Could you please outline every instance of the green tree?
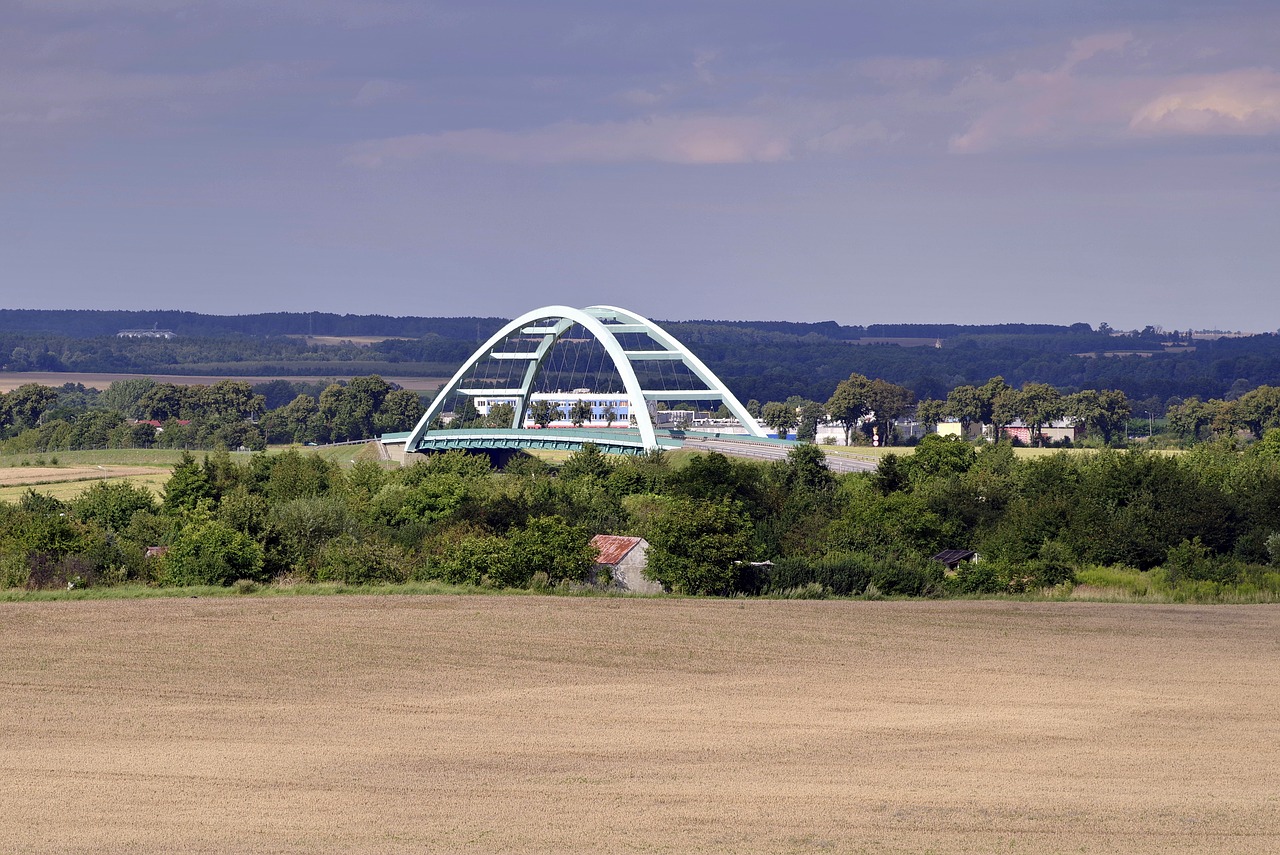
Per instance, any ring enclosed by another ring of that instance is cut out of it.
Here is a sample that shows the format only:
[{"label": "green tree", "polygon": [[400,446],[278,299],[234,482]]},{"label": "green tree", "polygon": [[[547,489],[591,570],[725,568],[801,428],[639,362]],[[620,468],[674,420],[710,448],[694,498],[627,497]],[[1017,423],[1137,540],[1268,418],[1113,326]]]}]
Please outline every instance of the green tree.
[{"label": "green tree", "polygon": [[874,419],[883,445],[891,445],[894,437],[894,422],[905,414],[914,400],[914,395],[909,389],[878,378],[870,382],[866,395],[866,403],[869,410],[874,413]]},{"label": "green tree", "polygon": [[976,463],[977,455],[972,446],[958,437],[929,434],[923,438],[917,446],[913,455],[907,459],[905,466],[913,483],[936,478],[962,474],[969,471]]},{"label": "green tree", "polygon": [[868,398],[870,391],[870,382],[865,376],[855,373],[846,380],[840,382],[825,408],[830,417],[841,424],[844,429],[845,445],[850,445],[853,431],[858,423],[869,412]]},{"label": "green tree", "polygon": [[1005,388],[998,391],[993,397],[989,412],[988,421],[992,429],[993,440],[997,442],[1002,438],[1005,427],[1019,418],[1021,411],[1021,403],[1019,394],[1015,389]]},{"label": "green tree", "polygon": [[761,419],[766,425],[774,430],[781,439],[787,438],[788,432],[797,425],[799,420],[795,409],[779,402],[770,402],[764,405]]},{"label": "green tree", "polygon": [[144,413],[139,404],[145,395],[156,385],[156,381],[148,377],[139,377],[113,381],[108,388],[101,393],[97,404],[107,409],[113,409],[130,418],[144,418]]},{"label": "green tree", "polygon": [[817,437],[818,428],[825,418],[826,414],[821,404],[814,401],[804,401],[799,408],[799,422],[797,426],[797,440],[804,442],[814,442]]},{"label": "green tree", "polygon": [[592,417],[592,407],[590,402],[586,400],[577,400],[570,406],[569,413],[569,417],[572,424],[576,427],[582,427],[585,422],[589,421]]},{"label": "green tree", "polygon": [[649,535],[650,547],[645,575],[677,593],[725,595],[731,593],[739,573],[739,564],[747,559],[752,538],[753,525],[738,504],[728,500],[708,501],[678,497],[670,500],[663,512],[652,524]]},{"label": "green tree", "polygon": [[253,393],[251,385],[245,381],[222,380],[208,386],[198,386],[194,388],[195,415],[205,420],[237,421],[257,418],[265,409],[265,397]]},{"label": "green tree", "polygon": [[571,480],[581,478],[593,478],[602,481],[608,478],[613,469],[606,456],[595,443],[585,443],[580,450],[573,452],[560,468],[560,477]]},{"label": "green tree", "polygon": [[1193,396],[1167,410],[1166,415],[1167,424],[1174,433],[1184,439],[1193,442],[1202,438],[1204,429],[1213,423],[1219,401],[1203,402],[1198,398]]},{"label": "green tree", "polygon": [[260,546],[249,537],[219,520],[198,518],[181,529],[163,560],[162,582],[175,585],[225,585],[242,578],[257,579],[261,577],[263,568],[263,552]]},{"label": "green tree", "polygon": [[955,419],[961,424],[963,437],[968,438],[971,426],[975,424],[985,424],[989,414],[989,405],[982,391],[971,385],[962,385],[952,389],[947,398],[943,412],[949,418]]},{"label": "green tree", "polygon": [[538,399],[531,402],[528,409],[529,417],[535,424],[544,429],[554,422],[562,418],[563,414],[554,401],[543,399]]},{"label": "green tree", "polygon": [[135,513],[139,511],[154,513],[158,508],[151,491],[145,487],[135,486],[128,482],[114,482],[98,481],[70,502],[70,509],[79,520],[95,523],[108,531],[121,532],[126,529]]},{"label": "green tree", "polygon": [[1123,392],[1116,390],[1082,390],[1067,397],[1064,402],[1064,413],[1083,425],[1089,434],[1098,436],[1108,445],[1124,435],[1125,428],[1132,414],[1129,402]]},{"label": "green tree", "polygon": [[179,461],[175,466],[163,490],[162,507],[165,512],[171,514],[180,514],[192,511],[202,499],[212,500],[217,498],[216,491],[204,467],[197,463],[189,452],[184,451]]},{"label": "green tree", "polygon": [[594,566],[596,554],[590,543],[590,536],[585,527],[572,525],[557,514],[532,518],[522,527],[511,531],[507,538],[510,574],[502,583],[511,586],[526,586],[534,573],[544,573],[552,585],[562,581],[585,582]]},{"label": "green tree", "polygon": [[502,403],[491,406],[485,421],[486,427],[511,429],[516,426],[515,422],[516,414],[513,406],[508,403]]},{"label": "green tree", "polygon": [[290,403],[271,413],[269,440],[299,443],[318,441],[321,437],[321,423],[319,406],[315,398],[309,395],[303,394],[296,396]]},{"label": "green tree", "polygon": [[55,389],[37,384],[24,384],[3,396],[4,406],[0,412],[0,416],[14,432],[36,427],[45,413],[57,404],[58,394]]},{"label": "green tree", "polygon": [[154,383],[138,400],[134,410],[141,413],[142,418],[164,422],[168,420],[182,418],[185,405],[185,396],[183,390],[173,383]]},{"label": "green tree", "polygon": [[1042,427],[1046,424],[1050,424],[1063,416],[1065,406],[1061,393],[1055,388],[1047,384],[1030,382],[1023,385],[1016,398],[1016,408],[1019,415],[1028,428],[1030,436],[1037,445],[1043,445]]},{"label": "green tree", "polygon": [[1261,439],[1266,430],[1280,427],[1280,387],[1262,385],[1242,395],[1236,403],[1235,419],[1240,428],[1249,430],[1255,438]]},{"label": "green tree", "polygon": [[932,432],[945,416],[946,408],[946,402],[930,398],[920,400],[916,407],[916,419],[927,431]]},{"label": "green tree", "polygon": [[481,420],[481,416],[471,396],[465,394],[455,410],[450,424],[450,428],[462,428],[476,425]]},{"label": "green tree", "polygon": [[387,393],[374,417],[374,428],[377,434],[411,430],[422,416],[424,409],[417,393],[404,389],[395,389]]}]

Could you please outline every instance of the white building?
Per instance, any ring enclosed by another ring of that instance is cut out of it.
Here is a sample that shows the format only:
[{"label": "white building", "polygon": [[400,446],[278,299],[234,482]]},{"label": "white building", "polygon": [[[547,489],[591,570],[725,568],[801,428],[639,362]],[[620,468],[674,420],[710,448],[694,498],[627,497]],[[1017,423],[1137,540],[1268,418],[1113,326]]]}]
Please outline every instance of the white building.
[{"label": "white building", "polygon": [[[581,401],[587,401],[591,407],[591,417],[583,422],[584,426],[601,427],[629,427],[632,411],[630,399],[623,393],[595,393],[588,389],[575,389],[569,392],[535,393],[531,396],[532,401],[551,401],[559,410],[562,417],[550,423],[554,426],[572,426],[571,413],[574,406]],[[510,396],[475,396],[473,403],[480,414],[487,417],[493,408],[504,404],[515,409],[518,405],[518,399]],[[526,412],[525,427],[532,426],[534,422]],[[654,405],[649,403],[650,412],[657,421]],[[611,425],[607,414],[610,409],[614,412]]]}]

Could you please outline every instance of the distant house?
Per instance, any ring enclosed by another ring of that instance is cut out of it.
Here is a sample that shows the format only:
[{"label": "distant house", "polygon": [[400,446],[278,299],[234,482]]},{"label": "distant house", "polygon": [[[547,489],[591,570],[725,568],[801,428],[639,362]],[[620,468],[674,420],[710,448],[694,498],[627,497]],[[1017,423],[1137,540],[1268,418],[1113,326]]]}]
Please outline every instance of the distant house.
[{"label": "distant house", "polygon": [[[1073,442],[1079,439],[1082,433],[1082,428],[1069,420],[1063,419],[1041,426],[1040,437],[1044,443],[1059,442],[1067,438]],[[1025,445],[1032,445],[1035,438],[1031,436],[1030,428],[1020,420],[1002,427],[1002,436],[1018,441]]]},{"label": "distant house", "polygon": [[978,554],[974,550],[954,549],[947,549],[933,556],[933,560],[938,561],[946,566],[948,573],[956,573],[961,564],[967,562],[975,562],[979,560]]},{"label": "distant house", "polygon": [[178,335],[171,330],[154,328],[148,329],[129,329],[121,330],[117,333],[117,337],[126,338],[153,338],[170,339],[174,338]]},{"label": "distant house", "polygon": [[954,420],[949,420],[937,423],[935,430],[937,434],[944,436],[952,436],[966,440],[974,439],[982,435],[983,425],[972,422],[966,432],[961,422]]},{"label": "distant house", "polygon": [[611,576],[613,585],[622,590],[640,593],[662,593],[661,584],[645,578],[643,574],[647,561],[648,542],[639,537],[600,534],[593,537],[590,543],[597,551],[597,577],[600,570],[607,570]]},{"label": "distant house", "polygon": [[[164,423],[159,420],[152,419],[150,420],[130,420],[130,424],[141,425],[147,425],[152,427],[157,435],[163,432],[164,428]],[[175,423],[181,426],[186,426],[190,424],[190,420],[184,419],[177,419]]]}]

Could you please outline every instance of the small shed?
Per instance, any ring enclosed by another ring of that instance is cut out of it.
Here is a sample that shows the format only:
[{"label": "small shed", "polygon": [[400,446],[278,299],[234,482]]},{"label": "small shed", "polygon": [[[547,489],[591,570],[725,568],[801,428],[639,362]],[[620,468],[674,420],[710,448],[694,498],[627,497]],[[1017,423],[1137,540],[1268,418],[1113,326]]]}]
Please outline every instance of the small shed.
[{"label": "small shed", "polygon": [[645,578],[643,574],[647,561],[648,542],[639,537],[600,534],[592,538],[591,544],[598,552],[596,563],[598,576],[600,568],[607,570],[611,576],[613,586],[622,590],[640,593],[661,593],[663,589],[660,583]]},{"label": "small shed", "polygon": [[933,556],[933,560],[938,561],[946,566],[948,573],[953,573],[957,571],[960,565],[965,562],[976,562],[978,559],[978,555],[974,550],[956,549],[947,549]]}]

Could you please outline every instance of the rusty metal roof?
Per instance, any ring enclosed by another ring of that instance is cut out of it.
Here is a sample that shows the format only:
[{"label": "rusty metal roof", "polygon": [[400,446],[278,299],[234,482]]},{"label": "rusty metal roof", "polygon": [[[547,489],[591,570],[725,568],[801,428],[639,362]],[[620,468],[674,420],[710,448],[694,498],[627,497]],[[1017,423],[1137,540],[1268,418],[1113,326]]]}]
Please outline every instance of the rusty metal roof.
[{"label": "rusty metal roof", "polygon": [[597,564],[616,565],[636,546],[642,542],[642,538],[636,537],[599,534],[593,537],[589,543],[598,550]]}]

